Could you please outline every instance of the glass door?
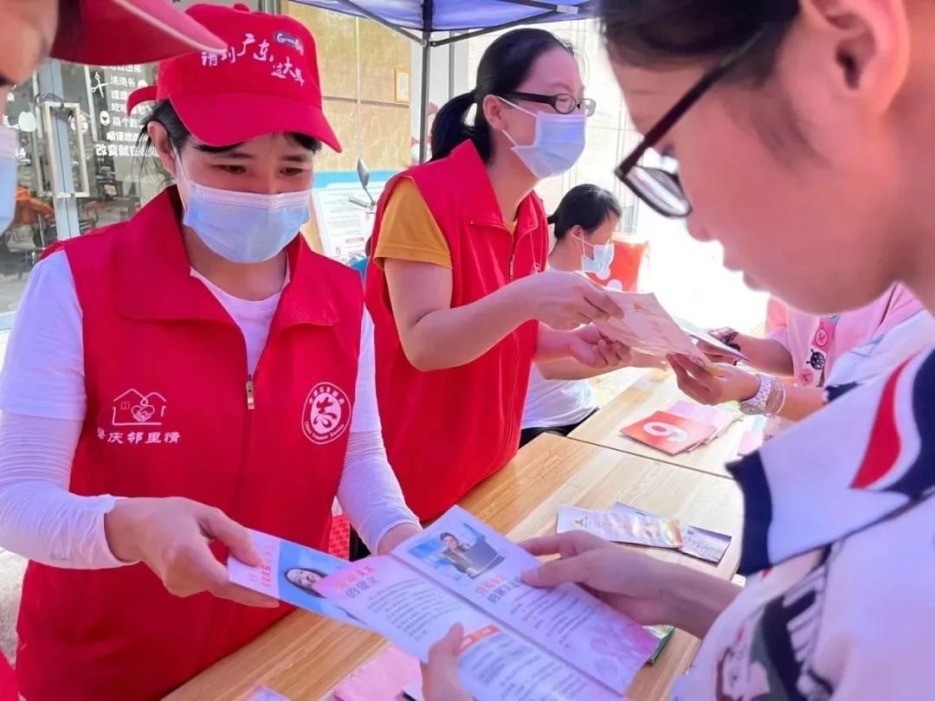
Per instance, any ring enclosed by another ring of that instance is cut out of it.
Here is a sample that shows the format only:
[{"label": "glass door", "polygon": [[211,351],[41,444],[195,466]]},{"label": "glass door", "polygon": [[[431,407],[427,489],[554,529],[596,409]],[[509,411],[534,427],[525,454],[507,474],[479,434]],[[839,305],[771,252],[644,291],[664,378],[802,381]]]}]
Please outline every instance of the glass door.
[{"label": "glass door", "polygon": [[19,133],[18,164],[18,177],[14,218],[12,224],[0,234],[0,328],[8,326],[18,305],[30,273],[43,249],[59,239],[50,179],[49,141],[47,131],[42,122],[39,104],[40,89],[38,76],[17,87],[8,95],[4,119],[4,125],[17,129]]},{"label": "glass door", "polygon": [[29,82],[16,87],[8,98],[4,122],[19,131],[17,204],[13,224],[0,235],[0,329],[10,327],[30,273],[45,248],[60,240],[80,235],[99,227],[128,219],[165,186],[165,177],[155,164],[151,151],[139,143],[140,115],[126,115],[127,98],[134,89],[153,83],[154,66],[93,67],[50,61]]}]

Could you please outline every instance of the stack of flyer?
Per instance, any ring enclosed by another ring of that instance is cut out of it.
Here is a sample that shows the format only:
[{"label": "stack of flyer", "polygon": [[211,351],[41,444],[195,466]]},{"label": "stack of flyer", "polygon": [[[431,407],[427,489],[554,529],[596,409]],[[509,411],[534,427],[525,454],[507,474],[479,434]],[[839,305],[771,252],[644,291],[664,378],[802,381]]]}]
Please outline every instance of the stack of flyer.
[{"label": "stack of flyer", "polygon": [[579,530],[588,532],[612,542],[670,549],[676,549],[685,554],[715,564],[719,564],[731,542],[730,536],[679,522],[617,501],[610,511],[597,511],[568,506],[560,506],[557,524],[557,533]]},{"label": "stack of flyer", "polygon": [[552,589],[535,589],[521,582],[521,573],[539,566],[539,560],[457,506],[418,535],[398,546],[391,554],[348,563],[258,532],[252,535],[264,561],[257,569],[231,559],[227,569],[232,582],[326,616],[375,631],[421,662],[427,661],[429,647],[458,623],[465,627],[459,671],[466,690],[478,701],[619,701],[643,665],[657,652],[659,638],[578,586],[568,584]]},{"label": "stack of flyer", "polygon": [[664,411],[658,411],[643,419],[621,429],[620,434],[670,455],[677,455],[707,444],[719,437],[735,422],[742,418],[741,414],[724,408],[707,406],[682,401],[674,404]]}]

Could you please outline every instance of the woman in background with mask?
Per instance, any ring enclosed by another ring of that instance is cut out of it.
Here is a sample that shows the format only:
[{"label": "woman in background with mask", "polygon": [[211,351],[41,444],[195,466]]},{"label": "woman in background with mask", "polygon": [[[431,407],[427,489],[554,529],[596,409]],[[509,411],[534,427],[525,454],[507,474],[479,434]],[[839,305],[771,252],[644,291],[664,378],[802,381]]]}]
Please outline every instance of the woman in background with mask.
[{"label": "woman in background with mask", "polygon": [[192,53],[160,63],[157,84],[133,94],[130,104],[156,99],[145,128],[164,167],[177,181],[129,221],[62,244],[35,268],[10,341],[0,391],[0,546],[30,558],[20,612],[18,669],[21,691],[32,701],[86,698],[157,699],[275,624],[290,608],[228,583],[223,562],[228,553],[251,564],[259,564],[247,527],[325,550],[335,495],[366,542],[383,553],[419,527],[405,506],[382,447],[373,376],[372,326],[364,311],[359,273],[311,252],[298,233],[307,220],[314,156],[322,142],[337,150],[338,142],[322,111],[314,39],[302,25],[288,17],[249,12],[245,6],[195,5],[188,12],[230,46],[225,54]]},{"label": "woman in background with mask", "polygon": [[[548,257],[548,269],[558,271],[591,273],[603,278],[608,277],[614,254],[613,234],[623,212],[613,193],[591,184],[581,184],[568,191],[549,220],[553,227],[554,245]],[[588,379],[607,372],[607,368],[595,369],[569,359],[537,362],[532,368],[523,416],[520,446],[525,445],[543,433],[549,432],[567,436],[598,409]],[[638,360],[634,351],[629,365],[656,365],[657,361],[647,357]]]},{"label": "woman in background with mask", "polygon": [[[422,520],[435,519],[477,484],[506,465],[518,448],[523,403],[532,361],[569,356],[596,368],[626,361],[626,351],[605,342],[592,328],[560,333],[620,312],[603,290],[579,275],[557,272],[536,276],[546,265],[549,226],[541,201],[532,190],[541,179],[561,174],[575,164],[584,149],[586,120],[594,111],[594,101],[585,98],[578,64],[571,48],[545,30],[520,28],[500,36],[485,52],[478,67],[476,89],[449,102],[437,113],[432,132],[433,162],[407,170],[388,184],[380,200],[374,229],[372,262],[366,281],[367,303],[376,327],[378,395],[387,450],[409,504]],[[464,122],[473,108],[473,126]]]},{"label": "woman in background with mask", "polygon": [[[194,50],[221,51],[226,47],[222,41],[164,0],[30,0],[0,0],[0,125],[3,117],[8,96],[13,87],[27,81],[48,56],[71,61],[104,66],[151,62],[172,55]],[[0,126],[0,232],[5,231],[14,220],[16,202],[19,132],[11,127]],[[16,701],[19,697],[13,671],[0,653],[0,700]]]}]

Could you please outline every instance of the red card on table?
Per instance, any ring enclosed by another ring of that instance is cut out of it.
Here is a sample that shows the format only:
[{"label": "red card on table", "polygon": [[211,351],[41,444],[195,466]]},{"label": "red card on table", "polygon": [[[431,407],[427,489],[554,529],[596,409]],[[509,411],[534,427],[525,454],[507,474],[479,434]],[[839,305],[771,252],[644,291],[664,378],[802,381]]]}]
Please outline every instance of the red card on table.
[{"label": "red card on table", "polygon": [[621,434],[670,455],[675,455],[692,449],[715,435],[717,431],[716,427],[698,422],[691,419],[666,412],[659,411],[647,418],[621,429]]}]

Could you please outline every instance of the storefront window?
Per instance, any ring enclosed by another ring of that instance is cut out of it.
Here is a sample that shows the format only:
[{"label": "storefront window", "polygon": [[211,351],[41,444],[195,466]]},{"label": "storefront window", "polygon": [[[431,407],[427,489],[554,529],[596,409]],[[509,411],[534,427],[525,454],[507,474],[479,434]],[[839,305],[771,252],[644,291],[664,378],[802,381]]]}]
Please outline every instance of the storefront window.
[{"label": "storefront window", "polygon": [[154,165],[151,150],[139,143],[140,123],[145,107],[138,108],[131,117],[126,111],[128,95],[135,89],[154,83],[154,66],[90,67],[52,61],[31,81],[14,89],[8,99],[5,122],[20,133],[17,203],[14,222],[0,239],[0,326],[10,325],[30,272],[44,250],[58,240],[77,236],[99,227],[129,219],[165,185],[165,178]]},{"label": "storefront window", "polygon": [[29,274],[43,248],[57,240],[54,210],[44,174],[48,169],[48,159],[43,146],[43,139],[35,107],[38,91],[36,79],[15,88],[8,96],[4,120],[4,124],[19,130],[18,178],[14,219],[11,225],[0,237],[0,316],[15,311]]}]

